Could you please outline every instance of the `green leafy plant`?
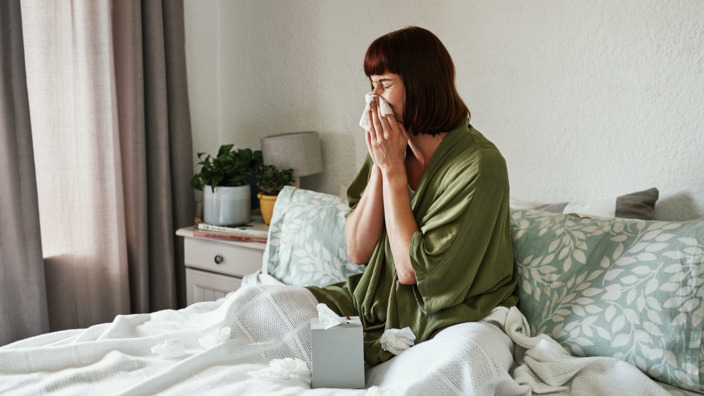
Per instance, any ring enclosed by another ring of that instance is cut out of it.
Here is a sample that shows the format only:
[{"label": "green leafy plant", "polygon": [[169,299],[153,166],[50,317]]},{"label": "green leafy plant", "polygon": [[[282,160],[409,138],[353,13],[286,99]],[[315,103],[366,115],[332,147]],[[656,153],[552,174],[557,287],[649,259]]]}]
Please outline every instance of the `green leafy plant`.
[{"label": "green leafy plant", "polygon": [[276,196],[286,185],[290,185],[293,181],[293,169],[278,170],[274,165],[262,165],[258,168],[257,175],[258,179],[257,186],[264,195],[269,195]]},{"label": "green leafy plant", "polygon": [[252,150],[248,148],[240,149],[233,149],[234,144],[221,145],[215,158],[206,153],[197,153],[200,169],[190,180],[190,185],[197,190],[203,190],[205,185],[209,185],[213,190],[217,186],[239,186],[247,184],[247,179],[252,175],[256,174],[257,170],[262,166],[263,162],[261,150]]}]

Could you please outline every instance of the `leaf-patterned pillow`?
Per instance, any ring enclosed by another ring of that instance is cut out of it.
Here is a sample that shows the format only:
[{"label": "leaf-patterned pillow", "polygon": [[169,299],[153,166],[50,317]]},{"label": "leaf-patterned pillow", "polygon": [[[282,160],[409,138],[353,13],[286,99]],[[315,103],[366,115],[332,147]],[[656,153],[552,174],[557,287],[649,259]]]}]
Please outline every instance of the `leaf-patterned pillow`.
[{"label": "leaf-patterned pillow", "polygon": [[512,210],[512,232],[515,257],[519,273],[519,308],[529,321],[533,334],[542,333],[550,335],[577,356],[613,356],[631,363],[655,379],[687,389],[699,390],[699,362],[704,314],[704,222],[673,222],[620,219],[590,219],[531,210]]},{"label": "leaf-patterned pillow", "polygon": [[362,272],[365,267],[356,265],[348,259],[344,234],[345,215],[348,209],[347,201],[336,196],[287,186],[278,195],[269,229],[268,241],[263,257],[263,268],[270,275],[286,284],[300,286],[323,286],[345,280],[350,275]]}]

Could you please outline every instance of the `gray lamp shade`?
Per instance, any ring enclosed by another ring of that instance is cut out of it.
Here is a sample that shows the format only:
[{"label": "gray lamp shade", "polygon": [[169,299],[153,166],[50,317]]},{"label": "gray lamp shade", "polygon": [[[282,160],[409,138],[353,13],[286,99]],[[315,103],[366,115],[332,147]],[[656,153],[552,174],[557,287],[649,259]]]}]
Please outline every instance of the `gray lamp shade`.
[{"label": "gray lamp shade", "polygon": [[306,176],[322,172],[323,168],[322,164],[321,145],[318,133],[311,131],[306,132],[300,132],[288,133],[264,137],[261,141],[263,159],[264,165],[273,165],[280,169],[294,169],[293,177],[299,177]]}]

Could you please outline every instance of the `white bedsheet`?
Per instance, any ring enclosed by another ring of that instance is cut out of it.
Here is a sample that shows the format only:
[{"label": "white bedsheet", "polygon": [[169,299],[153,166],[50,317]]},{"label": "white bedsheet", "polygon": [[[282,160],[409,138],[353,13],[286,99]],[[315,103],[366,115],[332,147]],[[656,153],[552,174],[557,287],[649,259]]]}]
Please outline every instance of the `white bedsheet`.
[{"label": "white bedsheet", "polygon": [[[52,333],[17,342],[0,348],[0,394],[26,395],[51,394],[114,394],[137,395],[170,394],[187,395],[191,394],[362,395],[385,395],[396,394],[527,395],[547,392],[551,394],[657,395],[669,394],[635,368],[619,360],[608,358],[575,358],[565,354],[563,349],[549,338],[527,337],[525,320],[517,309],[497,308],[485,321],[456,325],[442,331],[433,339],[410,348],[388,362],[367,370],[367,389],[355,390],[327,389],[310,389],[309,379],[297,377],[289,379],[263,379],[248,374],[266,368],[272,359],[299,358],[310,364],[309,319],[317,315],[316,301],[306,289],[275,285],[258,285],[243,288],[215,302],[196,303],[182,310],[119,316],[112,322],[84,329]],[[185,346],[185,355],[174,359],[163,359],[151,352],[153,346],[171,338],[180,338]],[[200,338],[222,327],[231,327],[232,336],[224,343],[206,350],[198,343]]]}]

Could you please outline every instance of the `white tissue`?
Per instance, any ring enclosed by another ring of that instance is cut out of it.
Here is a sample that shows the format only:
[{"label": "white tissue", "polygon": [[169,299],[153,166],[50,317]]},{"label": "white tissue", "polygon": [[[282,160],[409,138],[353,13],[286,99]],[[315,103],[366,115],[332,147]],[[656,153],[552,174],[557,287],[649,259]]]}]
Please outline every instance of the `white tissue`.
[{"label": "white tissue", "polygon": [[379,99],[380,110],[382,115],[392,115],[393,111],[387,101],[382,97],[377,95],[369,94],[365,95],[366,106],[363,112],[359,125],[366,130],[370,129],[370,124],[368,118],[367,112],[369,111],[372,98],[376,97],[380,98]]},{"label": "white tissue", "polygon": [[380,342],[382,349],[391,353],[397,355],[410,347],[414,345],[416,337],[409,327],[406,327],[402,329],[388,329],[381,335]]},{"label": "white tissue", "polygon": [[199,338],[199,342],[201,346],[207,349],[217,346],[225,342],[230,339],[231,329],[230,327],[224,327],[209,333],[203,337]]},{"label": "white tissue", "polygon": [[269,362],[269,366],[258,371],[248,372],[249,375],[256,378],[273,379],[271,378],[290,379],[298,378],[307,381],[311,381],[311,373],[305,361],[297,358],[286,358],[282,359],[274,359]]},{"label": "white tissue", "polygon": [[326,330],[344,323],[347,322],[345,318],[339,316],[333,311],[324,303],[318,303],[317,308],[319,315],[319,322],[324,328]]},{"label": "white tissue", "polygon": [[168,359],[178,358],[184,354],[185,350],[183,343],[181,338],[172,338],[165,341],[151,348],[151,353],[158,354],[161,358]]},{"label": "white tissue", "polygon": [[394,396],[399,395],[402,393],[397,390],[392,388],[381,388],[377,386],[373,386],[369,388],[368,388],[366,394],[365,392],[365,396]]}]

